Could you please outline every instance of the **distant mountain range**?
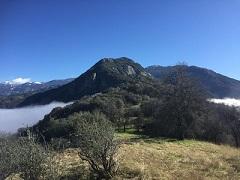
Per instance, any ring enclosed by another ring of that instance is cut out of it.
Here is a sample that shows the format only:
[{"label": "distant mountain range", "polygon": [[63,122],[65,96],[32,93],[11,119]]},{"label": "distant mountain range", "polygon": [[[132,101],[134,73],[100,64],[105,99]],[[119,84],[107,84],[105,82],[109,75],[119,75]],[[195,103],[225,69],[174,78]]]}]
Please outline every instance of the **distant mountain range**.
[{"label": "distant mountain range", "polygon": [[[71,78],[69,79],[59,80],[55,80],[47,82],[41,82],[43,83],[37,82],[31,82],[21,83],[15,80],[13,81],[8,81],[1,83],[0,84],[0,96],[8,96],[24,94],[42,92],[51,89],[59,87],[68,83],[74,80],[75,79]],[[19,77],[18,79],[20,79]]]},{"label": "distant mountain range", "polygon": [[[240,81],[225,76],[208,69],[198,67],[194,66],[185,66],[186,71],[188,75],[192,78],[196,80],[196,82],[200,84],[207,93],[208,93],[209,97],[216,98],[223,98],[227,97],[232,98],[240,98]],[[167,75],[175,71],[177,67],[178,66],[170,66],[166,67],[160,66],[151,66],[144,69],[154,77],[160,80],[164,79]]]},{"label": "distant mountain range", "polygon": [[[171,73],[173,73],[178,66],[170,66],[166,67],[160,66],[152,66],[144,68],[139,64],[128,58],[123,57],[115,59],[111,58],[105,58],[96,63],[96,64],[76,79],[56,80],[44,83],[37,83],[30,82],[18,85],[7,83],[0,84],[0,96],[19,95],[28,93],[29,95],[25,96],[21,96],[21,100],[18,101],[20,107],[30,105],[47,104],[53,101],[58,101],[67,102],[77,100],[85,96],[105,91],[111,88],[120,88],[124,86],[129,88],[132,85],[137,85],[141,91],[145,85],[145,89],[150,88],[155,88],[155,84],[162,80]],[[234,98],[240,98],[240,81],[230,78],[207,69],[194,66],[184,66],[188,75],[197,81],[208,94],[209,98],[223,98],[227,97]]]},{"label": "distant mountain range", "polygon": [[34,94],[42,92],[59,87],[68,83],[74,80],[73,78],[62,80],[55,80],[43,83],[37,82],[31,82],[28,80],[20,78],[17,79],[12,81],[8,81],[1,83],[0,84],[0,108],[13,108],[15,107],[28,97]]}]

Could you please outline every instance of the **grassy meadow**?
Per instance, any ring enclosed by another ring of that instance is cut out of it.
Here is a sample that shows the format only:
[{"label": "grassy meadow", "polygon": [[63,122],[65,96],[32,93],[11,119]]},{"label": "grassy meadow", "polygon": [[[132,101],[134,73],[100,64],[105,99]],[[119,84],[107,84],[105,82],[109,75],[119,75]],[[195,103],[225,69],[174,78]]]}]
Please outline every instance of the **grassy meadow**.
[{"label": "grassy meadow", "polygon": [[[178,141],[173,139],[151,138],[134,134],[131,132],[126,133],[118,133],[116,137],[124,141],[123,142],[119,151],[119,160],[120,164],[119,172],[116,179],[200,179],[240,179],[240,150],[229,146],[221,145],[216,145],[211,143],[192,140]],[[57,173],[64,179],[72,178],[73,179],[86,179],[89,172],[87,163],[80,160],[76,149],[69,149],[58,153],[54,159],[54,163],[58,165]]]}]

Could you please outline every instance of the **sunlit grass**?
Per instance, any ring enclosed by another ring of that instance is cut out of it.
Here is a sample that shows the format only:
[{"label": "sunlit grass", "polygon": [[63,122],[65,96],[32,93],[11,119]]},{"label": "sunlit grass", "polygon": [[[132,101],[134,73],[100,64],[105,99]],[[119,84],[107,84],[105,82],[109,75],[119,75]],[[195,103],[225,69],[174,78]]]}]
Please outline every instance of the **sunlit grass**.
[{"label": "sunlit grass", "polygon": [[[122,169],[122,175],[127,174],[135,175],[138,174],[139,178],[146,179],[240,179],[240,150],[228,146],[218,145],[200,141],[190,140],[179,141],[170,139],[158,138],[145,138],[139,139],[133,143],[123,145],[120,152],[123,154]],[[129,135],[130,140],[133,135]]]},{"label": "sunlit grass", "polygon": [[[182,179],[186,180],[199,179],[227,179],[236,180],[240,179],[240,150],[229,146],[221,145],[216,145],[211,143],[192,140],[177,141],[173,139],[159,138],[151,138],[137,134],[134,134],[133,130],[129,130],[126,132],[116,133],[116,137],[124,141],[119,150],[120,163],[120,167],[118,175],[116,179]],[[88,166],[86,162],[81,161],[75,149],[69,149],[56,155],[55,162],[58,166],[59,175],[66,178],[71,177],[77,179],[86,179],[86,177],[89,173]]]},{"label": "sunlit grass", "polygon": [[[116,179],[240,179],[240,150],[232,147],[221,145],[216,145],[211,143],[192,140],[177,141],[177,140],[161,138],[151,138],[130,132],[120,133],[116,133],[116,137],[124,141],[119,151],[121,160],[119,173]],[[80,167],[86,170],[87,169],[86,164],[78,165],[77,160],[76,151],[67,150],[67,156],[59,156],[62,161],[63,170],[69,167],[73,168]]]}]

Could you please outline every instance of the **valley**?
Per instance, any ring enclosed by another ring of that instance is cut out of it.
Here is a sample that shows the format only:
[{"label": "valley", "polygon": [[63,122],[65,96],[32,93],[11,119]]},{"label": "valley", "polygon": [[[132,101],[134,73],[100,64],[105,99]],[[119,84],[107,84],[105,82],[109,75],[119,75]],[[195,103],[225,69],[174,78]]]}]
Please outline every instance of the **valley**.
[{"label": "valley", "polygon": [[0,180],[240,180],[240,44],[240,0],[226,1],[194,0],[152,0],[103,0],[0,0],[0,170]]},{"label": "valley", "polygon": [[[181,65],[166,68],[155,66],[144,68],[133,60],[125,58],[106,58],[102,59],[80,76],[65,84],[43,90],[39,89],[19,100],[15,107],[10,109],[0,109],[1,132],[14,133],[10,137],[4,133],[0,134],[0,142],[5,149],[10,151],[14,155],[12,157],[27,164],[31,162],[18,156],[18,149],[32,156],[32,150],[36,148],[38,153],[33,156],[34,162],[33,167],[39,157],[47,168],[41,170],[44,175],[51,176],[57,179],[65,178],[70,179],[84,179],[102,177],[109,179],[167,179],[238,179],[240,175],[239,167],[240,157],[239,107],[238,90],[239,81],[223,76],[212,71],[196,67]],[[15,174],[19,171],[28,173],[24,166],[19,166],[20,170],[10,169],[10,175],[17,179],[22,179]],[[3,97],[21,96],[21,93]],[[51,161],[43,160],[46,154]],[[0,149],[0,155],[6,151]],[[7,158],[4,165],[7,165]]]}]

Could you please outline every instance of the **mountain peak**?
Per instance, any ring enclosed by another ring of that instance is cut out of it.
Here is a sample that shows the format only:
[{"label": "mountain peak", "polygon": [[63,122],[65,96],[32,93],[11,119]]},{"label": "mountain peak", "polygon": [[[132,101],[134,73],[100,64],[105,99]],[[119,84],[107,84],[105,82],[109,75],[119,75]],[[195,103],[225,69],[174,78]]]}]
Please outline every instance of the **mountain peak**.
[{"label": "mountain peak", "polygon": [[106,63],[110,62],[123,61],[131,63],[135,63],[134,60],[131,59],[126,57],[122,57],[118,58],[105,58],[101,59],[98,63]]},{"label": "mountain peak", "polygon": [[122,57],[120,58],[106,58],[102,59],[98,62],[91,68],[90,67],[90,71],[94,71],[94,73],[102,73],[103,71],[116,76],[136,76],[141,75],[146,76],[150,76],[149,74],[145,72],[145,70],[142,66],[131,59],[130,59],[126,57]]},{"label": "mountain peak", "polygon": [[88,95],[92,95],[106,90],[110,88],[119,87],[128,84],[132,84],[141,82],[145,82],[152,78],[145,70],[141,65],[126,57],[120,58],[106,58],[102,59],[72,82],[64,86],[38,94],[36,94],[26,99],[20,106],[23,106],[37,104],[45,104],[49,103],[53,101],[58,101],[67,102],[79,99],[84,96]]}]

